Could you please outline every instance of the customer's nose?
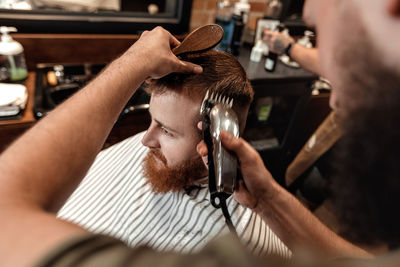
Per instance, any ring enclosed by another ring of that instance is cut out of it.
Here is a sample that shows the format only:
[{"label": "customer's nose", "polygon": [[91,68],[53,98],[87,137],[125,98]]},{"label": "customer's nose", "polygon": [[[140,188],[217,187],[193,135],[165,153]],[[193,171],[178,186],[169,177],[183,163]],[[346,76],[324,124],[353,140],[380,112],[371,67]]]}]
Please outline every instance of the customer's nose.
[{"label": "customer's nose", "polygon": [[156,128],[154,124],[152,122],[150,126],[148,129],[142,139],[142,144],[147,147],[152,148],[160,148],[160,143],[159,145],[158,138]]}]

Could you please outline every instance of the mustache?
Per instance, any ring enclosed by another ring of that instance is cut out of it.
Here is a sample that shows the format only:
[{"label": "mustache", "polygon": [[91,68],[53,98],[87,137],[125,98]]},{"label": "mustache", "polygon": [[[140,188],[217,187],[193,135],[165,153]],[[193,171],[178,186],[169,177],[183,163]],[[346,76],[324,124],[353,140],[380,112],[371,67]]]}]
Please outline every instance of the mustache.
[{"label": "mustache", "polygon": [[158,150],[154,149],[150,149],[148,153],[149,156],[152,156],[158,159],[163,163],[166,168],[167,166],[167,160],[165,156]]}]

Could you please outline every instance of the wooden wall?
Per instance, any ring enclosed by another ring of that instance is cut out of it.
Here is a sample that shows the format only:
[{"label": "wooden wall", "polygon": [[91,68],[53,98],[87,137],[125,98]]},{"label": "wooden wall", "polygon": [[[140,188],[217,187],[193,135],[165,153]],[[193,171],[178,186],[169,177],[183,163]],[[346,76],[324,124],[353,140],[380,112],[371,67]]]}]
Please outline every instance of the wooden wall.
[{"label": "wooden wall", "polygon": [[29,70],[34,70],[36,63],[81,63],[85,62],[100,63],[106,63],[111,61],[121,54],[126,50],[138,39],[139,35],[120,35],[76,34],[13,34],[13,38],[20,42],[24,48],[27,62]]}]

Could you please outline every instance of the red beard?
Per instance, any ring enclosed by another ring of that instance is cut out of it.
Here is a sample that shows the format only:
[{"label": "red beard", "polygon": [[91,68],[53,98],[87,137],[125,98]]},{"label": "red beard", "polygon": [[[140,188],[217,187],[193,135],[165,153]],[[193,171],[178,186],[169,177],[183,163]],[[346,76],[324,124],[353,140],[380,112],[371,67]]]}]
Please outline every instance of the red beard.
[{"label": "red beard", "polygon": [[176,192],[182,189],[185,189],[192,185],[196,180],[206,176],[207,175],[207,171],[201,158],[199,157],[195,159],[188,160],[174,167],[168,167],[166,159],[160,151],[152,149],[150,149],[143,161],[144,174],[152,188],[153,192],[158,193],[166,193],[170,191]]}]

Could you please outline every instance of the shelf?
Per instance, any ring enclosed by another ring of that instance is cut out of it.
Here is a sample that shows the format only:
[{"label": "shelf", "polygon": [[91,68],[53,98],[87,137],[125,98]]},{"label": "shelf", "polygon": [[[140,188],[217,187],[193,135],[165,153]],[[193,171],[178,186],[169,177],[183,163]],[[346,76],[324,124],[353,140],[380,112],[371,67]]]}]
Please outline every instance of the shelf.
[{"label": "shelf", "polygon": [[25,83],[28,93],[28,101],[25,109],[22,115],[19,119],[7,120],[1,120],[0,123],[0,130],[4,128],[6,126],[21,125],[26,124],[32,124],[36,121],[34,117],[33,111],[34,95],[35,73],[33,72],[29,72],[28,75],[27,79]]}]

